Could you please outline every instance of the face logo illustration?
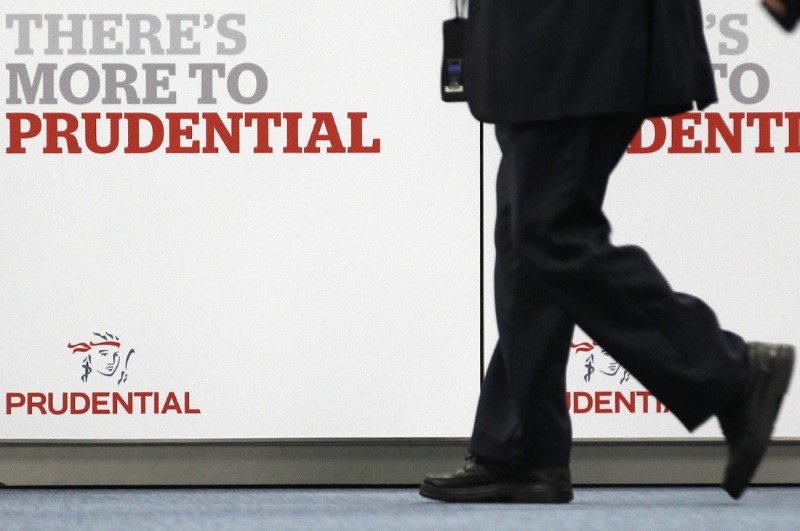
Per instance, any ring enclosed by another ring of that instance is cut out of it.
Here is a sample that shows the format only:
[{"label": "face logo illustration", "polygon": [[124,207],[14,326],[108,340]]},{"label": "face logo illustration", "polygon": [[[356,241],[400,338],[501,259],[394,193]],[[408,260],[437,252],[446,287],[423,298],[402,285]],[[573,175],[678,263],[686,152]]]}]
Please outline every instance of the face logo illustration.
[{"label": "face logo illustration", "polygon": [[[610,377],[620,377],[619,384],[622,384],[630,380],[630,373],[626,370],[612,357],[601,347],[595,341],[591,342],[584,342],[570,345],[576,353],[587,355],[585,362],[586,373],[584,377],[585,382],[590,382],[595,372]],[[618,376],[621,371],[622,375]]]},{"label": "face logo illustration", "polygon": [[[94,373],[107,378],[116,377],[118,386],[128,380],[128,365],[135,350],[130,348],[123,362],[120,352],[121,343],[118,337],[106,332],[105,334],[97,333],[92,334],[98,339],[91,339],[87,342],[68,343],[67,348],[71,349],[73,354],[85,354],[82,364],[84,372],[81,378],[82,382],[87,382],[90,374]],[[116,376],[121,364],[122,368]]]}]

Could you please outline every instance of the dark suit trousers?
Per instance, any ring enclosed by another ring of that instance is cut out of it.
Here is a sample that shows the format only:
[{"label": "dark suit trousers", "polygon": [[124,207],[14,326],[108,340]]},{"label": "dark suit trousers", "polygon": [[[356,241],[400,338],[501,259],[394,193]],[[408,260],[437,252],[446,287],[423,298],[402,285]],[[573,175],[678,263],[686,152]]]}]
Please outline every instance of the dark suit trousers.
[{"label": "dark suit trousers", "polygon": [[619,247],[610,244],[610,226],[601,209],[609,177],[643,120],[637,115],[609,115],[519,124],[500,124],[495,127],[503,155],[497,182],[495,301],[500,339],[491,360],[481,392],[470,450],[472,454],[497,462],[525,465],[568,464],[571,444],[571,425],[566,403],[565,374],[574,327],[576,323],[670,409],[690,431],[726,406],[744,385],[747,373],[746,345],[740,337],[721,330],[713,311],[698,298],[674,292],[643,249],[631,246]]}]

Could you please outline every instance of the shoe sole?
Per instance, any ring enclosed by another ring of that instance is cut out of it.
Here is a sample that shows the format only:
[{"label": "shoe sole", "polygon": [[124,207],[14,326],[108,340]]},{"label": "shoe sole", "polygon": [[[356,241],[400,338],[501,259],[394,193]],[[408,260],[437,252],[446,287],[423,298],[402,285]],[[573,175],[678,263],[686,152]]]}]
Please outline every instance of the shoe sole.
[{"label": "shoe sole", "polygon": [[788,388],[794,366],[795,352],[794,347],[787,345],[778,345],[776,355],[772,358],[771,369],[772,380],[767,387],[759,417],[760,422],[757,427],[753,448],[737,466],[725,476],[723,487],[733,499],[738,499],[742,494],[749,484],[764,456],[785,394]]},{"label": "shoe sole", "polygon": [[441,487],[423,483],[419,492],[423,497],[439,501],[455,503],[535,503],[546,504],[567,503],[573,500],[573,492],[571,486],[564,486],[541,484],[500,483],[477,487],[461,488]]}]

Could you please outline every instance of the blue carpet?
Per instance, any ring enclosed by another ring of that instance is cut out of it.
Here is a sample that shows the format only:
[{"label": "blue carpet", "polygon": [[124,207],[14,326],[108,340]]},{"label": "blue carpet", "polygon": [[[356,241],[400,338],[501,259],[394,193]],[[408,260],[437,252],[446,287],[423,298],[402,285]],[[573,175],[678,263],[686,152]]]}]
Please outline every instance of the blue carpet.
[{"label": "blue carpet", "polygon": [[750,488],[739,502],[732,501],[720,488],[578,488],[573,504],[557,506],[515,505],[450,505],[424,500],[412,489],[246,489],[44,490],[0,489],[0,528],[4,530],[24,530],[195,529],[234,530],[257,529],[342,529],[350,531],[362,529],[474,529],[613,530],[796,530],[800,529],[800,488],[761,488]]}]

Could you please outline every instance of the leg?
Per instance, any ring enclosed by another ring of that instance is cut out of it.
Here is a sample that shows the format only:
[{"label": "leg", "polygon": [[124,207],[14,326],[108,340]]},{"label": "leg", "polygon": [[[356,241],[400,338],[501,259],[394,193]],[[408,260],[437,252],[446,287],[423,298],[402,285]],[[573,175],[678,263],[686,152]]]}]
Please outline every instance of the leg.
[{"label": "leg", "polygon": [[419,491],[422,496],[445,501],[516,501],[550,503],[571,501],[572,493],[569,469],[569,425],[563,392],[564,365],[573,321],[581,326],[675,413],[688,429],[693,429],[713,414],[718,415],[729,446],[729,460],[722,486],[736,499],[741,495],[763,456],[793,367],[794,348],[787,345],[745,344],[737,335],[721,330],[713,313],[700,299],[673,292],[644,251],[635,247],[614,247],[610,242],[610,227],[600,208],[609,176],[642,121],[630,116],[607,116],[497,127],[504,155],[497,192],[508,203],[498,210],[497,314],[501,336],[481,394],[471,449],[477,458],[455,473],[427,476]]},{"label": "leg", "polygon": [[[495,275],[496,310],[500,339],[489,367],[481,394],[470,449],[471,454],[496,462],[520,464],[569,464],[571,443],[571,424],[565,401],[566,386],[564,378],[574,329],[574,323],[551,298],[533,276],[521,271],[517,228],[522,209],[530,208],[517,198],[517,182],[523,178],[538,178],[516,174],[524,165],[517,159],[520,155],[515,144],[516,126],[498,125],[496,129],[503,156],[497,183],[497,222],[495,236],[497,252]],[[609,122],[604,133],[599,135],[592,156],[591,172],[600,176],[591,180],[587,192],[595,204],[601,205],[605,197],[607,178],[621,157],[640,123],[632,118],[616,127]]]},{"label": "leg", "polygon": [[[605,188],[610,170],[604,154],[616,151],[620,158],[625,147],[610,148],[611,138],[626,138],[622,145],[626,147],[640,121],[630,116],[607,116],[514,126],[509,153],[513,158],[515,183],[514,234],[520,261],[520,277],[523,284],[537,285],[577,323],[677,415],[687,428],[693,429],[728,404],[743,386],[748,370],[745,344],[739,337],[721,330],[711,309],[697,298],[674,292],[643,250],[636,247],[616,247],[610,243],[610,228],[597,199],[597,191]],[[618,134],[626,129],[631,135]]]},{"label": "leg", "polygon": [[[512,233],[515,214],[512,210],[513,204],[514,160],[504,155],[497,178],[497,217],[495,229],[496,260],[494,278],[496,314],[500,338],[490,362],[481,392],[469,453],[492,461],[521,465],[535,462],[541,464],[568,464],[571,444],[571,426],[565,400],[565,372],[574,325],[559,307],[537,287],[526,288],[519,285],[519,257]],[[502,150],[510,146],[509,128],[498,125],[495,130]]]}]

